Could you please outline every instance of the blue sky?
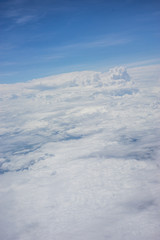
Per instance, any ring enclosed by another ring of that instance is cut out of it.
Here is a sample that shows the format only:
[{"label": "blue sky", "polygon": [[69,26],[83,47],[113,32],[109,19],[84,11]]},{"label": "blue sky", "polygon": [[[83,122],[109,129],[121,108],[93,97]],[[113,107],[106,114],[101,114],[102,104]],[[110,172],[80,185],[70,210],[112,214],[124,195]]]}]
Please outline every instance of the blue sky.
[{"label": "blue sky", "polygon": [[43,1],[39,0],[14,0],[4,1],[0,0],[0,83],[10,83],[24,81],[59,73],[83,70],[91,70],[102,71],[110,67],[117,65],[125,65],[138,62],[160,62],[159,56],[160,50],[160,29],[159,25],[160,19],[160,1],[156,0],[149,1],[133,0],[114,1],[96,0],[83,0],[79,1],[67,0],[49,0]]}]

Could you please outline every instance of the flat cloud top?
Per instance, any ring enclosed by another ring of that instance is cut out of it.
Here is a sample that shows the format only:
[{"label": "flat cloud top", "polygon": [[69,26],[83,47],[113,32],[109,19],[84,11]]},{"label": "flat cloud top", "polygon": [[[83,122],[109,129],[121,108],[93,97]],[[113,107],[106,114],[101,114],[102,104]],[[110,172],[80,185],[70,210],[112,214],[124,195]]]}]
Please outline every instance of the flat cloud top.
[{"label": "flat cloud top", "polygon": [[160,218],[158,214],[160,201],[159,192],[160,185],[159,166],[159,108],[160,104],[159,97],[159,88],[154,85],[149,88],[140,86],[128,73],[124,67],[117,67],[106,73],[94,72],[75,72],[33,80],[29,82],[6,85],[1,85],[0,90],[1,111],[0,126],[1,143],[0,164],[0,236],[1,240],[18,239],[49,239],[64,240],[68,239],[81,240],[108,239],[115,240],[142,240],[159,239],[159,227]]}]

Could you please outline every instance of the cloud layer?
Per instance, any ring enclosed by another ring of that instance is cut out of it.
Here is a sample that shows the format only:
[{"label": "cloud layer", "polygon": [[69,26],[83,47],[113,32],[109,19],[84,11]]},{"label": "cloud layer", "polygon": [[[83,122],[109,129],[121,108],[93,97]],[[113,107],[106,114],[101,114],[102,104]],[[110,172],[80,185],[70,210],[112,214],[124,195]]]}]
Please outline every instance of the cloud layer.
[{"label": "cloud layer", "polygon": [[158,89],[153,86],[149,89],[138,87],[123,67],[117,67],[106,73],[94,72],[76,72],[38,79],[25,83],[20,83],[8,85],[1,85],[0,92],[1,110],[0,127],[1,141],[0,170],[0,236],[1,240],[22,239],[49,239],[64,240],[68,239],[81,240],[101,239],[122,240],[158,240],[160,234],[159,227],[160,217],[158,213],[160,200],[159,194],[160,188],[159,163],[159,110]]}]

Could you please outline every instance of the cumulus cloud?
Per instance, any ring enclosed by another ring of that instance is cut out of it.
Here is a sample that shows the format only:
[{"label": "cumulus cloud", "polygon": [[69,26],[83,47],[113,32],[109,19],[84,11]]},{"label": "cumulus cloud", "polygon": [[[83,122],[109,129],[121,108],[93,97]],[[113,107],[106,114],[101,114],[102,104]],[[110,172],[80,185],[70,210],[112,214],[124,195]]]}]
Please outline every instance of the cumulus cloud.
[{"label": "cumulus cloud", "polygon": [[105,73],[95,72],[76,72],[47,77],[42,79],[36,79],[26,83],[8,84],[1,85],[0,92],[1,109],[0,128],[1,139],[0,168],[0,238],[5,240],[14,239],[51,239],[64,240],[68,239],[81,240],[85,239],[90,240],[104,239],[121,240],[142,240],[159,239],[159,222],[160,218],[158,214],[160,200],[159,193],[160,180],[159,175],[159,109],[158,90],[154,85],[148,90],[136,83],[135,75],[130,76],[125,68],[117,67]]},{"label": "cumulus cloud", "polygon": [[123,67],[117,67],[115,68],[114,68],[109,71],[109,75],[111,79],[116,80],[120,80],[122,79],[126,81],[130,81],[130,77],[125,68]]}]

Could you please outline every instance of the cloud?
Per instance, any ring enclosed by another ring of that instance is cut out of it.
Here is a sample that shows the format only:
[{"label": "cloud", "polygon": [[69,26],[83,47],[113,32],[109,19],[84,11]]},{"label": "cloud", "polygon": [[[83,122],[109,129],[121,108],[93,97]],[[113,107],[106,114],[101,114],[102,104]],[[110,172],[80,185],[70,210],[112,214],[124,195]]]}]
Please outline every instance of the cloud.
[{"label": "cloud", "polygon": [[128,73],[127,74],[127,70],[123,67],[116,67],[118,68],[114,68],[109,71],[110,78],[114,80],[119,80],[124,79],[126,81],[130,81],[130,77]]},{"label": "cloud", "polygon": [[39,10],[32,6],[31,2],[23,1],[7,1],[4,3],[2,3],[2,9],[3,9],[2,13],[3,21],[6,19],[9,19],[10,21],[10,26],[6,29],[9,30],[10,30],[17,25],[22,24],[26,24],[32,21],[34,21],[40,18],[41,15]]},{"label": "cloud", "polygon": [[144,65],[153,65],[154,64],[155,65],[159,63],[160,62],[160,58],[152,58],[154,59],[149,59],[142,61],[135,62],[127,64],[126,66],[129,68],[133,67],[137,67],[141,66],[144,67]]},{"label": "cloud", "polygon": [[12,76],[17,74],[19,72],[15,71],[11,71],[13,72],[0,72],[0,76],[4,77],[5,76]]},{"label": "cloud", "polygon": [[57,13],[62,12],[71,11],[75,10],[75,7],[68,1],[62,1],[61,4],[58,0],[53,2],[49,0],[45,1],[45,3],[42,1],[31,1],[21,0],[23,1],[16,0],[12,1],[8,0],[3,3],[1,3],[1,14],[3,18],[3,20],[6,18],[11,20],[11,24],[9,28],[6,29],[9,30],[18,25],[26,24],[33,21],[36,21],[42,18],[47,14],[52,13]]},{"label": "cloud", "polygon": [[160,64],[149,64],[145,66],[140,66],[127,68],[129,73],[136,82],[144,87],[145,85],[148,89],[149,86],[156,87],[159,85],[160,79]]},{"label": "cloud", "polygon": [[100,40],[88,42],[80,44],[79,45],[78,43],[79,47],[86,48],[103,47],[115,46],[118,45],[125,44],[131,41],[130,40],[130,39],[125,38],[121,38],[117,39],[114,37],[112,38],[108,37],[110,38],[105,38]]},{"label": "cloud", "polygon": [[30,15],[26,16],[20,17],[17,19],[16,18],[16,23],[19,24],[26,24],[26,23],[31,21],[36,18],[36,16]]},{"label": "cloud", "polygon": [[123,37],[115,35],[109,35],[109,36],[94,40],[90,41],[86,41],[72,44],[61,46],[54,49],[57,50],[65,50],[76,49],[82,48],[80,49],[93,48],[97,48],[102,47],[102,48],[114,46],[119,45],[127,44],[132,40],[126,37]]},{"label": "cloud", "polygon": [[160,206],[159,185],[159,108],[160,104],[158,92],[159,88],[155,88],[153,81],[148,89],[131,75],[125,67],[116,67],[105,73],[88,71],[67,73],[34,80],[25,83],[7,84],[1,84],[0,89],[1,112],[0,125],[1,144],[0,163],[0,238],[6,240],[13,239],[43,239],[47,236],[49,240],[53,239],[62,240],[70,239],[79,240],[116,239],[128,239],[133,240],[137,239],[142,240],[159,239],[159,222],[160,218],[157,213]]}]

